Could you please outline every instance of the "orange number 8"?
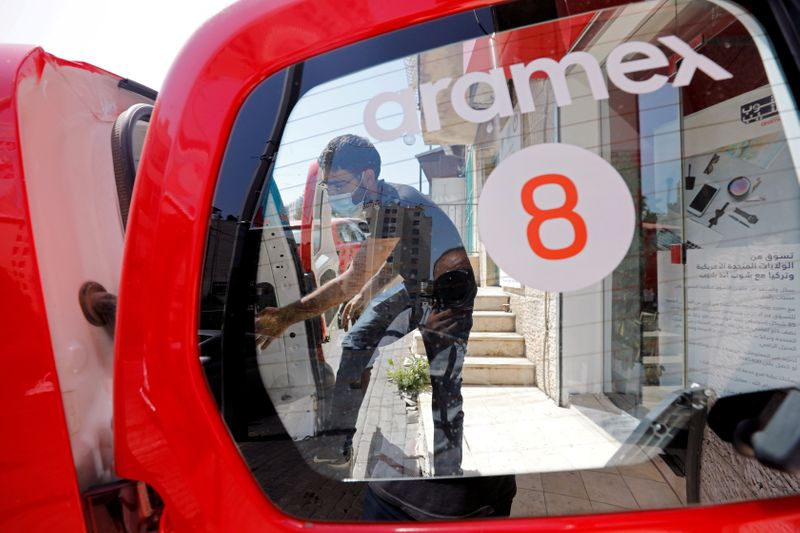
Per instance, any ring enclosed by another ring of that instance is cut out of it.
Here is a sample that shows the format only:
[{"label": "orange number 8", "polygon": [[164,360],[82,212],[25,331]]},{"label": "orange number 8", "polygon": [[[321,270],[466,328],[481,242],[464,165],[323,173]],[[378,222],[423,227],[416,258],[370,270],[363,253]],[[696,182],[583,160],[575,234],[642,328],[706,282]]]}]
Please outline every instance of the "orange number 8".
[{"label": "orange number 8", "polygon": [[[558,174],[546,174],[532,178],[526,182],[521,191],[522,206],[532,218],[527,227],[527,238],[532,251],[543,259],[556,260],[571,258],[580,253],[586,245],[587,237],[586,225],[583,219],[574,209],[578,201],[577,190],[572,180],[565,176]],[[565,219],[572,225],[574,233],[573,243],[565,248],[555,249],[547,248],[540,239],[540,228],[545,221],[554,219]],[[560,186],[565,194],[565,200],[563,206],[553,209],[540,209],[536,206],[533,195],[536,188],[550,184]]]}]

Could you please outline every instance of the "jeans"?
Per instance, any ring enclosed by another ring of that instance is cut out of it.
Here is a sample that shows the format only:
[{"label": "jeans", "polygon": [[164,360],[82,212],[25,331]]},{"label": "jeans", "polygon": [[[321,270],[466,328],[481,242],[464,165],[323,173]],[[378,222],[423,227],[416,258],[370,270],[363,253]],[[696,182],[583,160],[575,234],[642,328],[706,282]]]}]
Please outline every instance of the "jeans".
[{"label": "jeans", "polygon": [[[335,383],[330,414],[325,430],[327,434],[345,434],[350,444],[354,432],[359,410],[366,391],[366,381],[363,376],[371,368],[378,344],[388,336],[398,338],[419,327],[422,335],[428,361],[432,393],[432,410],[434,426],[434,475],[439,476],[461,475],[463,427],[463,399],[461,393],[463,367],[469,333],[472,325],[471,313],[461,321],[457,332],[442,335],[425,327],[430,311],[411,298],[403,285],[398,284],[372,299],[343,340],[341,360]],[[402,324],[399,331],[387,331],[395,319],[404,312],[408,315],[407,323]]]}]

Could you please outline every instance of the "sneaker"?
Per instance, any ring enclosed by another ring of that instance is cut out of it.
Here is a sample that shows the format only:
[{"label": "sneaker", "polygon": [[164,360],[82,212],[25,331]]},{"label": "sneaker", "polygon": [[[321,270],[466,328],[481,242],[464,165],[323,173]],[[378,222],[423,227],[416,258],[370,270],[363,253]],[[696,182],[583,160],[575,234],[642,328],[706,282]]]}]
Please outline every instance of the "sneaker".
[{"label": "sneaker", "polygon": [[324,450],[314,456],[313,461],[316,464],[325,466],[336,469],[349,469],[352,461],[352,449],[348,447],[343,450],[338,452],[335,450]]}]

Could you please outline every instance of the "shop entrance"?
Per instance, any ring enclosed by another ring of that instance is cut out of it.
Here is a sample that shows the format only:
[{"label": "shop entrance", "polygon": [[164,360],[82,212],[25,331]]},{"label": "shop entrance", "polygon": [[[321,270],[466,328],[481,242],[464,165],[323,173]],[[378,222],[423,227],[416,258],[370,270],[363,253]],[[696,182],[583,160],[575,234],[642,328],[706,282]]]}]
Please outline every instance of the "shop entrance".
[{"label": "shop entrance", "polygon": [[654,406],[671,392],[685,386],[684,277],[681,252],[684,241],[683,190],[685,186],[681,166],[681,115],[680,90],[668,85],[654,93],[636,96],[614,90],[608,104],[608,156],[626,181],[638,203],[638,221],[631,249],[623,262],[613,273],[605,297],[606,313],[610,313],[612,319],[606,322],[606,368],[605,391],[618,406],[631,413]]},{"label": "shop entrance", "polygon": [[[602,130],[604,156],[615,166],[626,181],[637,204],[637,229],[628,255],[604,285],[604,392],[621,408],[639,417],[674,391],[697,383],[721,396],[775,387],[787,382],[781,358],[774,353],[793,351],[797,339],[794,322],[780,318],[796,316],[794,304],[784,296],[793,290],[790,272],[800,238],[800,214],[787,204],[798,196],[793,164],[766,70],[749,68],[760,61],[756,47],[743,45],[744,27],[732,17],[718,17],[696,26],[700,36],[685,36],[702,53],[732,73],[737,83],[721,86],[708,79],[680,89],[667,85],[654,93],[636,95],[613,90],[606,104]],[[674,76],[673,65],[664,74]]]}]

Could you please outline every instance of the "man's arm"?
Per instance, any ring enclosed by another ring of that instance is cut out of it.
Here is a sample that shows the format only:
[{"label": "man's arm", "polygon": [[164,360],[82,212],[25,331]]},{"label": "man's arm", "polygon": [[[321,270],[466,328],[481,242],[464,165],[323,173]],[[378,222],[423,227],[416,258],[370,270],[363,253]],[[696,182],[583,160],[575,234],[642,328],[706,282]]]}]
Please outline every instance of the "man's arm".
[{"label": "man's arm", "polygon": [[399,274],[395,274],[395,269],[393,265],[385,262],[380,269],[363,287],[360,291],[360,295],[369,301],[376,295],[380,293],[387,286],[392,285],[401,278]]},{"label": "man's arm", "polygon": [[388,239],[368,239],[355,255],[350,266],[345,272],[294,303],[278,308],[267,308],[260,312],[256,319],[256,342],[263,349],[271,339],[282,334],[289,325],[321,315],[325,310],[350,300],[364,287],[384,264],[399,240],[395,238]]},{"label": "man's arm", "polygon": [[341,324],[345,332],[348,330],[350,322],[355,322],[371,299],[382,291],[385,287],[402,279],[398,274],[394,274],[395,269],[393,265],[385,262],[382,267],[353,298],[349,300],[342,310],[341,315]]}]

